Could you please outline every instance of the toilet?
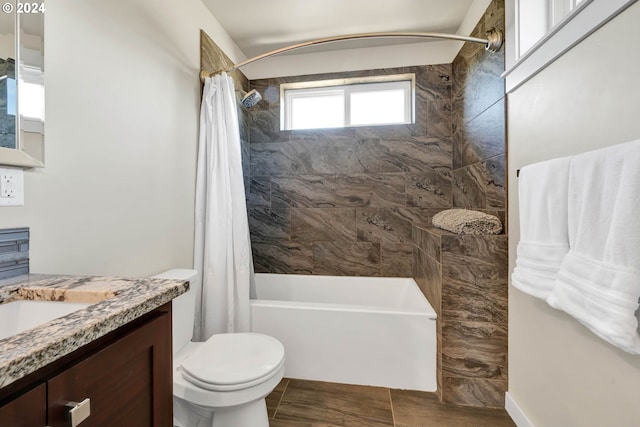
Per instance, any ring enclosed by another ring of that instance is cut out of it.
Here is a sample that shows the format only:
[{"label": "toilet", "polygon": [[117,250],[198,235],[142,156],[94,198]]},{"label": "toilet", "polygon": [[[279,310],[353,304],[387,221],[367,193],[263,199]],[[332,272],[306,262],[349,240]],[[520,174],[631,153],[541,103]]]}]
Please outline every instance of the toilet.
[{"label": "toilet", "polygon": [[[277,339],[266,335],[255,333],[234,333],[213,335],[205,342],[191,342],[195,312],[195,292],[191,290],[173,300],[173,384],[174,426],[181,427],[269,427],[265,398],[277,386],[284,374],[284,347]],[[152,277],[169,279],[192,280],[196,275],[196,270],[174,269]]]}]

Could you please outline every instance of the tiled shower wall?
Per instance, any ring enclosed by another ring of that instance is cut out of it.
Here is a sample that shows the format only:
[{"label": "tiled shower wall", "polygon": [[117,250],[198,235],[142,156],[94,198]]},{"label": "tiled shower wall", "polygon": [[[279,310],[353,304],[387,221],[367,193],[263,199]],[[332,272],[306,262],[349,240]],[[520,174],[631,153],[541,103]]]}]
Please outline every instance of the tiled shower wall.
[{"label": "tiled shower wall", "polygon": [[[507,262],[507,236],[459,236],[431,227],[414,227],[414,277],[438,314],[438,394],[443,401],[462,405],[503,407],[507,381]],[[500,75],[504,70],[504,50],[494,54],[483,51],[482,46],[466,44],[453,62],[453,180],[452,193],[454,206],[488,211],[505,220],[505,106],[504,83]],[[472,34],[481,38],[490,27],[504,31],[504,0],[494,0]]]},{"label": "tiled shower wall", "polygon": [[[451,112],[452,68],[451,64],[257,80],[251,81],[250,86],[262,93],[264,101],[249,111],[250,169],[249,204],[250,225],[255,268],[257,272],[309,274],[413,277],[413,247],[411,238],[412,224],[429,224],[434,213],[452,206],[452,116]],[[416,123],[408,125],[365,127],[328,130],[280,131],[280,83],[399,73],[416,73]]]},{"label": "tiled shower wall", "polygon": [[[497,216],[504,220],[505,202],[505,92],[504,79],[500,77],[505,68],[504,61],[504,48],[496,53],[487,52],[480,44],[466,43],[463,47],[453,63],[453,204],[456,207],[494,211]],[[472,33],[472,36],[485,37],[486,32],[492,28],[504,32],[504,0],[494,0]]]}]

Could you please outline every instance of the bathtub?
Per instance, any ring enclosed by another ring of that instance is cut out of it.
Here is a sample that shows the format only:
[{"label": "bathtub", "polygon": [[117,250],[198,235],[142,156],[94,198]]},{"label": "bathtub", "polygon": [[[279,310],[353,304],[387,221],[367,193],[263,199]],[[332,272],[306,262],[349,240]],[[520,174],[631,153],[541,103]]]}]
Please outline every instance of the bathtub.
[{"label": "bathtub", "polygon": [[281,341],[285,348],[285,377],[293,378],[426,391],[436,391],[436,314],[412,278],[399,278],[339,277],[271,274],[256,274],[256,287],[257,299],[251,301],[252,331],[270,335]]}]

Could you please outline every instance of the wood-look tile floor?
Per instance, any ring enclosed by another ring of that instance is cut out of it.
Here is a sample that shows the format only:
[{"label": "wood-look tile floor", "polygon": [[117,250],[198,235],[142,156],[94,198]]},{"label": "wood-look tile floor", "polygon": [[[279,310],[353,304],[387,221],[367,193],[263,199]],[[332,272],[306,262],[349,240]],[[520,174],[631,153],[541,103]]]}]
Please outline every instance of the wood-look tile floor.
[{"label": "wood-look tile floor", "polygon": [[472,408],[441,404],[433,393],[399,390],[377,387],[369,387],[292,379],[284,378],[266,400],[271,427],[516,427],[504,409],[494,409]]}]

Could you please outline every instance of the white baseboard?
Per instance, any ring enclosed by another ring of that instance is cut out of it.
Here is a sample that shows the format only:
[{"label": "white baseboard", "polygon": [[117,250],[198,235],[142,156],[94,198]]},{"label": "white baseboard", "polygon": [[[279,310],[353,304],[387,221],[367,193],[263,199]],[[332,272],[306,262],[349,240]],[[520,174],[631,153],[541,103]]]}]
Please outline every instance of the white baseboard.
[{"label": "white baseboard", "polygon": [[520,407],[509,393],[510,392],[506,392],[505,397],[505,408],[507,412],[518,427],[534,427],[533,423],[531,422]]}]

